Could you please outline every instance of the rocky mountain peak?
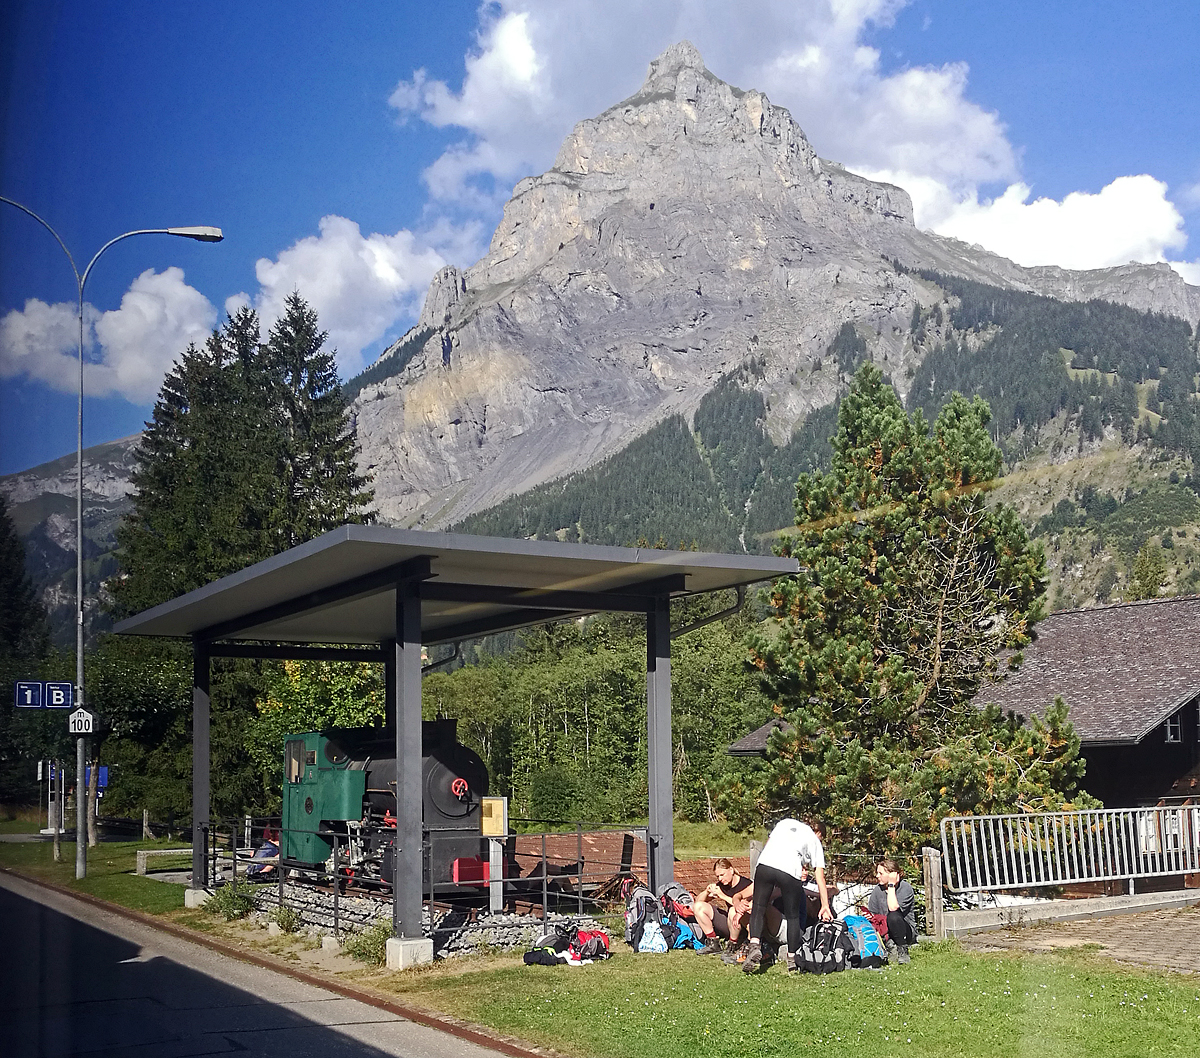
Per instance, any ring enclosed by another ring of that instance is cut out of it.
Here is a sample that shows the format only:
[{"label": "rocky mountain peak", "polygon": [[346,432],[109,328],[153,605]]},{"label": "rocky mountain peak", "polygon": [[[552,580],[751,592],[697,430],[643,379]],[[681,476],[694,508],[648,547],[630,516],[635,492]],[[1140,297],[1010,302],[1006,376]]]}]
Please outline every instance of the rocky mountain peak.
[{"label": "rocky mountain peak", "polygon": [[642,86],[640,94],[648,94],[658,91],[674,91],[680,72],[686,70],[712,77],[708,70],[698,49],[690,41],[684,40],[671,45],[660,55],[650,62],[646,78]]},{"label": "rocky mountain peak", "polygon": [[853,323],[874,357],[902,388],[921,355],[907,338],[915,305],[929,307],[942,295],[892,262],[1070,299],[1107,298],[1197,319],[1200,291],[1141,266],[1084,273],[1022,268],[996,255],[916,229],[909,195],[897,187],[864,179],[817,155],[792,115],[759,91],[732,87],[708,70],[694,45],[681,40],[650,63],[646,79],[633,95],[574,127],[549,170],[518,182],[484,258],[467,268],[445,268],[433,279],[418,326],[393,347],[399,374],[362,390],[355,403],[365,468],[371,471],[384,520],[438,529],[533,486],[583,468],[620,449],[670,413],[690,413],[722,374],[753,360],[772,435],[784,439],[806,412],[835,398],[842,384],[827,352],[842,324]]}]

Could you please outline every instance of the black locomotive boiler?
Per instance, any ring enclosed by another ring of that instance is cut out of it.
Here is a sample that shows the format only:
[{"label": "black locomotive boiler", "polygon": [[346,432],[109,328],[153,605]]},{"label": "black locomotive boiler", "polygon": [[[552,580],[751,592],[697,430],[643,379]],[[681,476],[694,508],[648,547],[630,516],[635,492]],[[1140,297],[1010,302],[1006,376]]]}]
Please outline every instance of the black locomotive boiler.
[{"label": "black locomotive boiler", "polygon": [[[289,735],[285,741],[281,849],[284,863],[313,867],[324,864],[331,868],[336,842],[339,874],[368,883],[391,885],[395,852],[396,785],[395,741],[389,730],[334,730]],[[451,884],[455,859],[479,857],[481,848],[481,799],[488,793],[488,772],[479,755],[457,741],[454,718],[422,722],[422,789],[423,821],[429,849],[424,872],[426,886],[435,889]]]}]

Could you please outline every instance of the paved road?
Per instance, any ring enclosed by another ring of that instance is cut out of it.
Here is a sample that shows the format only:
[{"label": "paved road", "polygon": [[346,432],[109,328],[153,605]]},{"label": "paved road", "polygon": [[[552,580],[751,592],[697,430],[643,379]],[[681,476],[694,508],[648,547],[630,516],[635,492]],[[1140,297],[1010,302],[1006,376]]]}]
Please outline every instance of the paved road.
[{"label": "paved road", "polygon": [[401,1056],[412,1058],[495,1058],[496,1053],[364,1004],[248,964],[17,879],[0,874],[0,1052],[7,1058],[57,1058],[61,1056],[175,1058],[237,1052],[284,1058]]},{"label": "paved road", "polygon": [[1094,944],[1101,947],[1099,953],[1119,962],[1200,975],[1200,904],[1183,908],[1163,909],[1050,924],[1029,928],[1012,928],[967,935],[961,939],[965,946],[978,950],[1052,951],[1058,949]]}]

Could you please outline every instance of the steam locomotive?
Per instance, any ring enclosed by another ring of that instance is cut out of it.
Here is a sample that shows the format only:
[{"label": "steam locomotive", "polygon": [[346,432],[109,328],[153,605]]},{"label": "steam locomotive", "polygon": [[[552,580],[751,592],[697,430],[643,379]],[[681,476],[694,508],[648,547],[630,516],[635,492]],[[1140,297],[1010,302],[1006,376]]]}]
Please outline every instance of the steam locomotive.
[{"label": "steam locomotive", "polygon": [[[395,860],[396,772],[395,742],[389,731],[373,730],[333,730],[290,735],[285,739],[281,850],[283,865],[332,868],[336,843],[338,875],[371,885],[391,885]],[[457,741],[457,721],[449,718],[422,722],[422,784],[423,818],[429,849],[424,871],[426,890],[452,886],[455,860],[478,858],[481,850],[481,798],[488,794],[488,770],[478,755]]]}]

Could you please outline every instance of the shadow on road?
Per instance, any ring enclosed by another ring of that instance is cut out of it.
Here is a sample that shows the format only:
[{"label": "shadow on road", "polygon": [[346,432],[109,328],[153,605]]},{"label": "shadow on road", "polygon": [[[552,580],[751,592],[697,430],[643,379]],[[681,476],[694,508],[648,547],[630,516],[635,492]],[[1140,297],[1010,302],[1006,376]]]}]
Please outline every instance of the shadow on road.
[{"label": "shadow on road", "polygon": [[240,1052],[294,1058],[308,1055],[376,1057],[386,1053],[338,1031],[334,1024],[355,1025],[360,1036],[376,1021],[396,1022],[393,1016],[273,975],[271,986],[282,993],[278,1002],[262,998],[165,957],[142,956],[136,945],[0,887],[0,935],[5,941],[0,967],[0,1018],[3,1053],[10,1058],[137,1055],[160,1058]]}]

